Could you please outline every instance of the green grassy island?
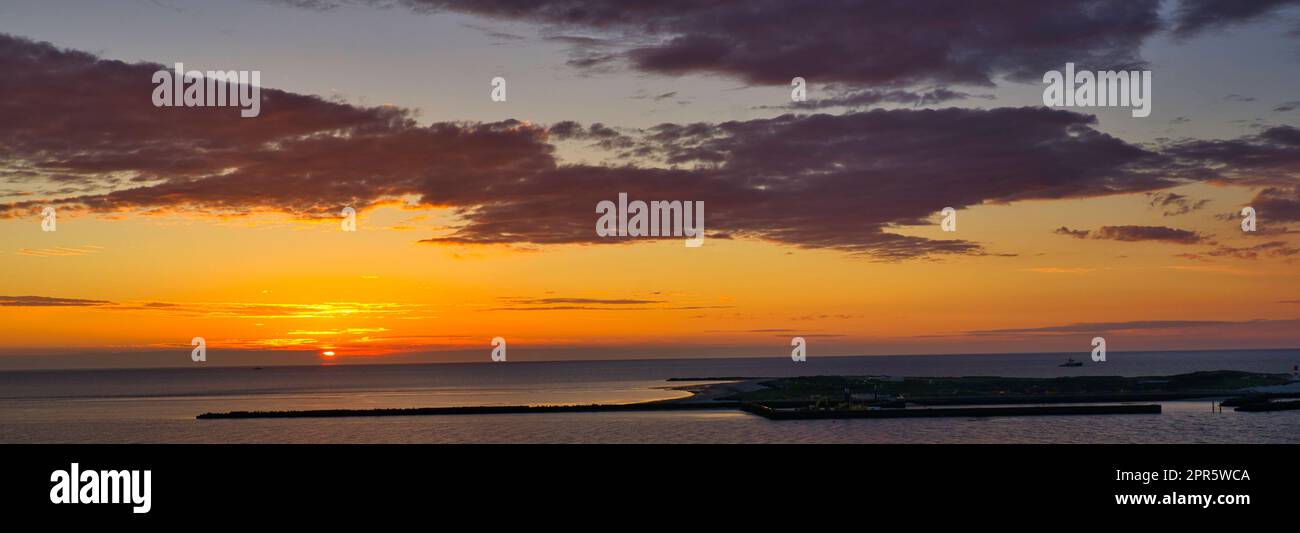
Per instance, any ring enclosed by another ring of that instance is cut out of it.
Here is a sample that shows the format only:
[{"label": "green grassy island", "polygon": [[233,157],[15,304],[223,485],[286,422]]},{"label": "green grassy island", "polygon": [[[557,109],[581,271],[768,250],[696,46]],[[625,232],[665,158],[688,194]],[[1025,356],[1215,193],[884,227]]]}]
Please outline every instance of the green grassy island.
[{"label": "green grassy island", "polygon": [[749,402],[818,401],[848,403],[904,402],[925,405],[1109,402],[1171,400],[1245,395],[1250,388],[1290,384],[1290,375],[1218,370],[1166,376],[1121,377],[1117,376],[1080,376],[1048,378],[970,377],[813,376],[756,380],[758,386],[718,396],[718,400]]}]

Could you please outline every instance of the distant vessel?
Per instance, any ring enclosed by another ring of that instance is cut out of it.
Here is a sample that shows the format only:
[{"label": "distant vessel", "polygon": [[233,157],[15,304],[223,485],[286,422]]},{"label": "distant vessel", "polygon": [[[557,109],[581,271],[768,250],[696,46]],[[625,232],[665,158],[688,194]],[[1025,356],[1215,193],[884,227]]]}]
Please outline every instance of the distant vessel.
[{"label": "distant vessel", "polygon": [[1077,361],[1071,358],[1067,358],[1067,361],[1059,366],[1062,367],[1079,367],[1083,366],[1083,361]]}]

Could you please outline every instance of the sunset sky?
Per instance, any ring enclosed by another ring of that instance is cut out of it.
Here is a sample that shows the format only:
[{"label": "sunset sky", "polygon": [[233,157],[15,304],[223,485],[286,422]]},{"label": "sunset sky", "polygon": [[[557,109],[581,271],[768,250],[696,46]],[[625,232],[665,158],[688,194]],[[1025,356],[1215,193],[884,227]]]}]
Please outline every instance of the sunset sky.
[{"label": "sunset sky", "polygon": [[[488,361],[493,336],[508,339],[510,360],[789,355],[791,337],[806,337],[809,355],[1066,351],[1088,354],[1093,336],[1105,336],[1110,351],[1300,347],[1300,2],[1173,0],[862,2],[712,2],[564,0],[533,8],[516,2],[312,0],[206,2],[166,0],[82,2],[14,0],[0,10],[0,367],[190,365],[191,337],[206,339],[210,364],[450,361]],[[1094,70],[1126,68],[1153,72],[1152,114],[1134,119],[1127,108],[1044,108],[1042,75],[1069,62]],[[259,70],[262,86],[261,116],[241,119],[235,108],[154,107],[151,74],[179,62],[194,70]],[[687,248],[682,239],[599,238],[595,205],[622,192],[635,199],[705,202],[704,246]],[[359,211],[357,232],[341,231],[339,212],[349,205]],[[1245,205],[1257,209],[1258,231],[1242,232],[1239,213]],[[791,103],[792,77],[808,80],[808,101]],[[944,207],[957,208],[957,232],[939,229]],[[42,231],[42,207],[57,208],[57,231]],[[493,102],[490,79],[506,79],[508,100]]]}]

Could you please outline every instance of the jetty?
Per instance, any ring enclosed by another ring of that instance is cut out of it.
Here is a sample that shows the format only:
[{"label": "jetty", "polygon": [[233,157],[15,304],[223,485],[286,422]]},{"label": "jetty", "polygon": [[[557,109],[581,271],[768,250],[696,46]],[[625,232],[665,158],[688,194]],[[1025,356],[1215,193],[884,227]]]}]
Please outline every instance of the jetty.
[{"label": "jetty", "polygon": [[417,416],[560,413],[707,410],[730,409],[739,408],[740,402],[725,402],[683,403],[649,402],[626,404],[544,405],[473,406],[457,407],[354,409],[263,411],[236,411],[220,413],[205,413],[198,415],[196,419],[249,419],[272,418],[329,418],[352,417]]},{"label": "jetty", "polygon": [[569,413],[694,411],[713,410],[737,410],[773,420],[864,418],[913,418],[958,417],[976,418],[1017,416],[1159,414],[1162,408],[1157,404],[1135,405],[1130,404],[1108,405],[1050,405],[1036,406],[940,408],[895,406],[887,407],[869,407],[865,406],[822,408],[811,402],[791,401],[778,401],[759,403],[731,401],[688,402],[659,401],[629,404],[546,405],[489,406],[377,409],[290,410],[284,411],[236,411],[220,413],[203,413],[196,417],[201,420],[234,419],[319,418],[410,416],[444,416],[467,415]]}]

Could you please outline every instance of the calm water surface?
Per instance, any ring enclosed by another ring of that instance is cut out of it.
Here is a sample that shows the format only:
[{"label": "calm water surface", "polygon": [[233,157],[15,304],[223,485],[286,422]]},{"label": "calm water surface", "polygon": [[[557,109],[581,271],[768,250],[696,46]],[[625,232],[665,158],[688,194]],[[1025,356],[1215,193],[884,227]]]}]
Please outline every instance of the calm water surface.
[{"label": "calm water surface", "polygon": [[1060,369],[1060,354],[934,356],[823,357],[796,364],[785,358],[347,366],[240,368],[207,367],[168,369],[26,371],[0,372],[0,442],[359,443],[719,443],[742,442],[773,443],[1155,443],[1300,442],[1300,411],[1269,413],[1212,412],[1207,401],[1165,403],[1162,415],[806,421],[772,421],[739,412],[599,413],[269,420],[195,420],[195,414],[212,411],[633,402],[686,396],[663,380],[673,377],[756,376],[768,377],[822,374],[932,376],[991,375],[1033,377],[1068,375],[1161,375],[1217,368],[1281,373],[1300,361],[1300,350],[1255,351],[1112,353],[1106,363]]}]

